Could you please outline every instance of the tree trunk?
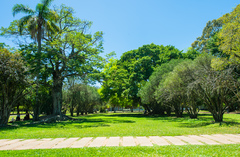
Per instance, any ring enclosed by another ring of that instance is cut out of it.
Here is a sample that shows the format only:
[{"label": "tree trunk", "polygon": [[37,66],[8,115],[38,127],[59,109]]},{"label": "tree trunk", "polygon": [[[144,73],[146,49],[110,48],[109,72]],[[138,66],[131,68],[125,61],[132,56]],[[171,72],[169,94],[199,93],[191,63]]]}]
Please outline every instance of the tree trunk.
[{"label": "tree trunk", "polygon": [[88,113],[93,113],[94,111],[93,110],[93,106],[95,105],[91,105],[88,111]]},{"label": "tree trunk", "polygon": [[181,109],[180,105],[175,104],[174,106],[174,110],[176,117],[182,117],[182,107]]},{"label": "tree trunk", "polygon": [[20,106],[18,102],[17,107],[17,114],[20,114],[19,106]]},{"label": "tree trunk", "polygon": [[[34,114],[33,119],[34,121],[38,121],[39,119],[39,97],[38,99],[39,95],[38,88],[39,82],[38,84],[38,79],[37,77],[37,82],[36,93],[36,101],[34,107]],[[38,77],[40,76],[36,76]]]},{"label": "tree trunk", "polygon": [[213,117],[216,123],[217,122],[222,122],[223,120],[223,113],[221,112],[219,113],[215,112],[217,113],[212,113]]},{"label": "tree trunk", "polygon": [[73,118],[74,106],[73,108],[74,104],[73,106],[73,101],[71,101],[70,112],[70,113]]},{"label": "tree trunk", "polygon": [[10,114],[11,110],[1,113],[0,118],[0,127],[5,126],[7,125],[9,117],[10,117]]},{"label": "tree trunk", "polygon": [[62,101],[62,82],[61,78],[55,75],[55,77],[53,77],[53,89],[52,91],[53,95],[52,93],[53,99],[53,114],[56,115],[61,115]]},{"label": "tree trunk", "polygon": [[8,100],[5,100],[8,98],[4,98],[6,99],[2,101],[4,102],[1,102],[0,117],[0,127],[8,125],[7,124],[9,119],[12,106],[13,105],[8,104]]},{"label": "tree trunk", "polygon": [[71,116],[73,116],[73,106],[72,104],[70,110]]},{"label": "tree trunk", "polygon": [[37,55],[38,60],[37,58],[37,69],[36,67],[37,76],[36,85],[37,83],[36,92],[36,102],[34,108],[34,115],[33,119],[34,121],[38,121],[39,119],[39,93],[38,89],[40,84],[39,79],[40,81],[40,73],[39,75],[40,71],[41,63],[40,57],[41,53],[41,48],[42,32],[42,27],[41,23],[38,23],[38,27],[37,40],[38,44]]},{"label": "tree trunk", "polygon": [[166,107],[167,116],[170,116],[171,114],[171,109],[172,111],[171,107]]}]

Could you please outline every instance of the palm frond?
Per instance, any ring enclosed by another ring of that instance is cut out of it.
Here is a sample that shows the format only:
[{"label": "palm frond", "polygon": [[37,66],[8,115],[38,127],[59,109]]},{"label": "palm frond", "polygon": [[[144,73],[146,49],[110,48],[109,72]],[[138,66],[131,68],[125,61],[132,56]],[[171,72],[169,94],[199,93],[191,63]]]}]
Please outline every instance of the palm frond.
[{"label": "palm frond", "polygon": [[51,3],[53,0],[41,0],[42,4],[47,7],[49,7]]},{"label": "palm frond", "polygon": [[37,34],[37,30],[38,24],[37,23],[37,19],[38,18],[35,17],[31,18],[28,22],[28,30],[30,33],[32,39],[36,40]]},{"label": "palm frond", "polygon": [[39,10],[41,15],[43,15],[45,11],[46,12],[48,13],[50,9],[48,8],[53,0],[42,0],[41,3],[42,1],[41,6],[41,10]]},{"label": "palm frond", "polygon": [[28,22],[30,18],[31,20],[32,16],[33,15],[30,15],[22,17],[19,21],[19,24],[18,25],[20,34],[22,34],[22,29],[23,31],[24,25],[26,25]]},{"label": "palm frond", "polygon": [[34,11],[30,8],[29,7],[22,4],[17,4],[15,5],[14,6],[12,10],[13,14],[14,17],[16,14],[23,12],[21,13],[26,13],[32,15],[36,12]]}]

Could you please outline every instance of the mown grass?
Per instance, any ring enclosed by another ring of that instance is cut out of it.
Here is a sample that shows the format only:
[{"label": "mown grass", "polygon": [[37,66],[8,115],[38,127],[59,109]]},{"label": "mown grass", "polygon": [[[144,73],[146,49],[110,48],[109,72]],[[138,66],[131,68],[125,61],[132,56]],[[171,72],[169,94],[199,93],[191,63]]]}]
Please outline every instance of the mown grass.
[{"label": "mown grass", "polygon": [[136,113],[107,113],[105,114],[97,114],[78,117],[73,117],[78,120],[46,124],[31,124],[30,125],[31,121],[18,122],[13,123],[10,127],[0,128],[0,139],[27,139],[38,138],[78,137],[97,137],[101,136],[105,137],[118,136],[166,136],[187,135],[194,134],[192,135],[209,134],[227,134],[225,133],[240,134],[240,114],[224,114],[224,123],[214,123],[211,114],[201,113],[198,117],[198,119],[191,119],[186,115],[182,118],[177,118],[173,116],[169,117],[163,116],[147,116],[142,114]]},{"label": "mown grass", "polygon": [[198,146],[194,145],[176,146],[173,145],[169,146],[164,146],[142,147],[139,146],[135,147],[109,147],[91,148],[69,149],[71,148],[61,149],[53,149],[31,150],[22,150],[4,151],[0,151],[0,156],[16,156],[20,157],[39,156],[45,156],[43,157],[49,156],[53,157],[72,156],[101,156],[118,157],[120,156],[131,157],[161,156],[216,156],[231,157],[236,156],[240,156],[240,144],[234,145],[204,145]]}]

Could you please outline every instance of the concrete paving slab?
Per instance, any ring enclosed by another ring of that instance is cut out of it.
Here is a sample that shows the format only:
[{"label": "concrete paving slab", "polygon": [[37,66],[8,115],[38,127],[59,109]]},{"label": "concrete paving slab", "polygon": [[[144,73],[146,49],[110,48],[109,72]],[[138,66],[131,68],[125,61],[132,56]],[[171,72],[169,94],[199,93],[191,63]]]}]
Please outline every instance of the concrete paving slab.
[{"label": "concrete paving slab", "polygon": [[225,135],[217,134],[213,135],[211,136],[213,136],[221,138],[224,138],[229,140],[235,143],[240,143],[240,138],[237,138]]},{"label": "concrete paving slab", "polygon": [[0,142],[0,144],[6,142],[10,140],[6,139],[1,139]]},{"label": "concrete paving slab", "polygon": [[174,136],[192,145],[203,145],[203,143],[202,143],[197,140],[196,139],[185,136]]},{"label": "concrete paving slab", "polygon": [[152,143],[156,144],[160,146],[169,145],[171,144],[164,139],[164,138],[157,136],[149,136],[149,138],[154,142]]},{"label": "concrete paving slab", "polygon": [[0,147],[0,150],[12,150],[23,145],[32,142],[30,141],[35,141],[35,139],[28,139],[30,140],[25,140],[12,143],[11,144]]},{"label": "concrete paving slab", "polygon": [[32,149],[38,145],[39,145],[45,141],[39,140],[40,141],[35,140],[33,141],[32,141],[23,145],[20,146],[14,149],[15,150],[21,150]]},{"label": "concrete paving slab", "polygon": [[206,138],[211,139],[220,143],[225,144],[235,144],[235,142],[230,141],[225,138],[218,137],[210,135],[201,135],[201,136]]},{"label": "concrete paving slab", "polygon": [[91,137],[86,137],[84,138],[83,138],[73,143],[70,147],[71,148],[81,148],[87,145],[93,138]]},{"label": "concrete paving slab", "polygon": [[153,146],[153,145],[149,138],[148,138],[144,136],[145,137],[136,137],[137,140],[140,146]]},{"label": "concrete paving slab", "polygon": [[202,137],[203,136],[189,135],[188,136],[188,137],[193,138],[197,140],[205,143],[210,145],[214,145],[221,144],[210,139]]},{"label": "concrete paving slab", "polygon": [[44,142],[40,144],[35,147],[35,149],[50,149],[51,148],[60,142],[66,139],[67,138],[58,138],[54,139],[53,140],[51,139],[47,140],[47,139],[43,141]]},{"label": "concrete paving slab", "polygon": [[240,135],[238,134],[224,134],[226,135],[230,137],[231,137],[235,138],[240,139]]},{"label": "concrete paving slab", "polygon": [[154,143],[160,146],[173,144],[176,145],[182,145],[189,144],[194,145],[199,144],[197,145],[208,144],[212,145],[215,144],[231,144],[240,143],[240,134],[216,134],[214,135],[202,135],[198,136],[194,135],[182,136],[165,136],[161,137],[157,136],[150,136],[149,138],[145,136],[135,138],[131,136],[127,137],[112,137],[108,138],[104,137],[98,137],[94,139],[90,137],[83,138],[79,140],[79,138],[69,138],[43,139],[38,140],[36,139],[31,139],[27,140],[17,139],[13,140],[5,139],[0,140],[0,150],[14,150],[35,149],[39,149],[62,148],[68,148],[66,147],[75,148],[87,147],[114,146],[134,146],[138,145],[143,146],[153,146]]},{"label": "concrete paving slab", "polygon": [[58,144],[52,147],[53,148],[66,148],[73,144],[73,143],[79,139],[80,138],[70,138],[68,139],[67,139],[58,143]]},{"label": "concrete paving slab", "polygon": [[136,144],[134,138],[131,136],[127,136],[129,137],[123,137],[122,140],[122,146],[136,146]]},{"label": "concrete paving slab", "polygon": [[175,145],[185,145],[188,144],[179,139],[175,137],[171,136],[163,136],[163,138],[164,138],[170,142]]},{"label": "concrete paving slab", "polygon": [[107,142],[106,145],[107,146],[119,146],[120,144],[120,137],[110,137]]},{"label": "concrete paving slab", "polygon": [[94,139],[88,146],[89,147],[99,147],[103,146],[104,143],[106,139],[106,137],[98,137]]},{"label": "concrete paving slab", "polygon": [[16,139],[14,140],[9,140],[3,141],[0,143],[0,147],[3,146],[7,145],[21,141],[21,139]]}]

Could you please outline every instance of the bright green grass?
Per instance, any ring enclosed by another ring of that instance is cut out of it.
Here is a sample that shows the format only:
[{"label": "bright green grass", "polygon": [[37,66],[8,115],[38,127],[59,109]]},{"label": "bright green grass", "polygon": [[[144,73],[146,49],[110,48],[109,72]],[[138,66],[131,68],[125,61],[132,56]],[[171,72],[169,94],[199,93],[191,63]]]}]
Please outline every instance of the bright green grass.
[{"label": "bright green grass", "polygon": [[205,145],[199,146],[193,145],[177,146],[171,145],[173,146],[165,146],[143,147],[138,146],[136,147],[109,147],[91,148],[69,149],[71,148],[61,149],[52,149],[34,150],[0,151],[0,156],[15,156],[22,157],[27,156],[25,157],[34,156],[45,156],[43,157],[49,156],[53,157],[72,156],[90,156],[88,157],[97,156],[103,156],[116,157],[120,156],[131,157],[135,157],[144,156],[142,157],[151,156],[181,156],[179,157],[186,156],[218,156],[227,157],[240,156],[240,144],[236,145]]},{"label": "bright green grass", "polygon": [[146,116],[141,114],[133,113],[108,113],[106,114],[98,114],[86,116],[76,117],[79,120],[75,121],[68,121],[56,123],[46,124],[30,124],[26,125],[25,123],[29,123],[31,122],[18,122],[13,125],[19,124],[19,126],[3,128],[0,128],[0,139],[22,139],[43,138],[74,137],[98,137],[102,136],[106,137],[117,136],[169,136],[184,135],[217,134],[226,134],[224,133],[239,134],[240,132],[240,114],[224,114],[224,122],[221,124],[217,123],[213,123],[213,117],[209,114],[200,114],[198,119],[189,119],[187,115],[182,118],[168,117],[150,116]]}]

